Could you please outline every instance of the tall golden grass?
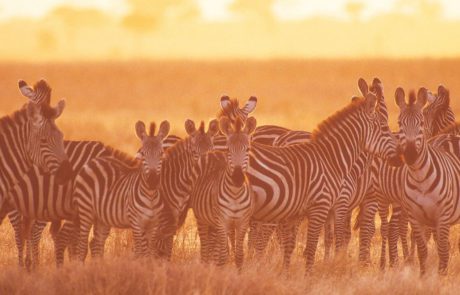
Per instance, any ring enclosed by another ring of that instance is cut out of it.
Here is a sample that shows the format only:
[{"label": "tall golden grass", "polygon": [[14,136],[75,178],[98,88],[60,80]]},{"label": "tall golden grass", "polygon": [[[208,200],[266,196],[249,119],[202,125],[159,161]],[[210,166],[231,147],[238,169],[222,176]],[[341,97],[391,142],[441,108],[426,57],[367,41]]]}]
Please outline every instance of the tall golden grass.
[{"label": "tall golden grass", "polygon": [[[350,98],[357,93],[357,79],[362,76],[369,81],[376,76],[383,81],[390,112],[390,126],[396,127],[396,109],[393,102],[393,92],[398,85],[406,89],[424,86],[434,90],[442,83],[451,90],[451,102],[456,114],[460,111],[456,96],[460,91],[460,60],[375,60],[353,61],[338,60],[298,61],[157,62],[105,63],[0,64],[0,114],[5,115],[20,107],[25,100],[19,94],[16,83],[20,78],[32,83],[44,76],[53,88],[53,100],[63,97],[67,97],[67,107],[58,123],[67,139],[78,140],[86,139],[99,140],[125,151],[134,154],[139,145],[134,132],[134,125],[137,120],[151,121],[170,120],[173,134],[184,135],[184,119],[207,120],[214,117],[219,108],[218,100],[223,93],[244,101],[252,94],[260,99],[254,115],[260,124],[278,124],[294,129],[311,130],[326,117],[347,104]],[[417,265],[401,265],[385,272],[379,271],[380,239],[378,231],[372,242],[372,258],[374,263],[368,268],[362,268],[357,264],[358,250],[357,232],[353,234],[347,257],[335,261],[323,262],[323,243],[319,243],[315,268],[311,275],[304,277],[304,261],[302,253],[305,242],[305,226],[300,230],[291,268],[288,274],[281,274],[281,258],[277,242],[271,242],[266,256],[262,261],[248,257],[241,274],[231,264],[221,269],[199,264],[199,242],[193,217],[190,213],[186,223],[177,235],[172,261],[168,263],[153,261],[134,261],[131,252],[132,242],[130,232],[114,229],[107,242],[106,255],[103,261],[88,260],[84,266],[77,263],[68,263],[61,269],[55,269],[52,239],[46,230],[41,245],[41,266],[34,273],[27,273],[17,267],[14,237],[11,226],[5,220],[0,229],[1,240],[0,247],[0,294],[73,294],[78,293],[101,294],[141,293],[152,294],[266,294],[339,293],[347,294],[374,293],[455,293],[459,288],[460,261],[457,243],[460,231],[454,227],[451,232],[451,257],[448,276],[440,278],[437,274],[437,256],[434,243],[430,244],[428,275],[420,279]]]}]

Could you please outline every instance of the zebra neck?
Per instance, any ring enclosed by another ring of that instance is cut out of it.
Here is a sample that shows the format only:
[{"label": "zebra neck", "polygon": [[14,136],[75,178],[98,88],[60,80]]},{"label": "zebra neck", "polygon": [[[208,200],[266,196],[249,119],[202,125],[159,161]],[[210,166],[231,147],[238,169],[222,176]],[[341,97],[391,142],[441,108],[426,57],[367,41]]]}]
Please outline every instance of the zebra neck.
[{"label": "zebra neck", "polygon": [[364,151],[360,148],[361,141],[358,135],[362,133],[358,130],[349,134],[339,129],[335,134],[324,137],[316,141],[317,152],[319,153],[324,163],[332,168],[330,171],[334,171],[337,176],[341,178],[345,177],[347,175],[358,158]]},{"label": "zebra neck", "polygon": [[427,175],[431,173],[433,168],[431,156],[429,149],[430,149],[425,140],[422,140],[422,146],[421,150],[414,163],[408,165],[409,174],[415,179],[419,180],[423,180],[425,179]]},{"label": "zebra neck", "polygon": [[[234,199],[237,199],[245,195],[247,188],[247,180],[245,179],[241,186],[238,186],[234,185],[234,183],[232,179],[232,175],[229,168],[228,166],[222,176],[223,177],[221,182],[220,189],[221,193],[222,191],[228,193],[225,195],[229,196]],[[221,194],[218,195],[221,196]]]},{"label": "zebra neck", "polygon": [[6,116],[0,119],[0,163],[2,167],[0,170],[0,192],[5,192],[11,188],[18,180],[22,178],[25,173],[32,168],[32,163],[27,154],[27,144],[29,137],[29,128],[25,110],[15,112],[12,116]]}]

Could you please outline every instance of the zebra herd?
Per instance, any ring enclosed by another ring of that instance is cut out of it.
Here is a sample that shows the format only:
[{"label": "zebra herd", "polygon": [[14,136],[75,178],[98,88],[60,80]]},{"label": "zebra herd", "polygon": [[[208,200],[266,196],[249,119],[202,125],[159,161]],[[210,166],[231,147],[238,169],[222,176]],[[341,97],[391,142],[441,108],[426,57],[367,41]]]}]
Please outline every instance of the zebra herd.
[{"label": "zebra herd", "polygon": [[[55,246],[56,265],[62,265],[66,249],[70,258],[85,261],[89,247],[92,257],[102,257],[106,240],[112,227],[130,229],[133,235],[135,256],[169,259],[172,255],[174,236],[185,221],[188,211],[192,209],[197,222],[203,263],[227,264],[229,253],[234,253],[236,265],[240,270],[244,262],[244,240],[248,233],[248,249],[261,258],[271,237],[276,234],[281,245],[284,269],[288,270],[300,223],[308,219],[305,248],[306,272],[312,271],[320,233],[324,229],[325,260],[329,258],[334,244],[334,255],[345,254],[351,235],[353,210],[358,210],[355,226],[359,231],[359,260],[364,264],[370,264],[370,241],[375,232],[375,214],[380,216],[382,241],[380,267],[385,268],[388,247],[390,267],[398,263],[398,243],[400,239],[405,260],[411,261],[417,247],[421,274],[426,271],[427,241],[432,232],[439,255],[439,273],[446,274],[449,257],[449,228],[460,220],[460,139],[447,88],[439,86],[436,95],[421,87],[417,94],[411,91],[407,102],[403,88],[396,89],[395,101],[400,110],[398,120],[399,132],[390,131],[382,81],[376,78],[369,86],[363,78],[358,81],[359,94],[347,106],[325,120],[313,132],[297,131],[274,125],[257,126],[257,120],[250,115],[256,109],[257,99],[251,96],[242,108],[237,100],[224,96],[220,100],[221,110],[216,119],[210,121],[207,130],[203,121],[197,127],[192,120],[185,120],[185,139],[169,134],[169,121],[162,121],[159,128],[152,122],[148,128],[141,120],[134,125],[140,148],[134,157],[96,141],[64,141],[62,134],[54,122],[61,114],[65,106],[63,101],[51,107],[51,87],[43,79],[30,88],[23,80],[19,82],[19,90],[28,100],[27,104],[13,114],[0,118],[0,188],[1,220],[8,216],[14,228],[20,266],[35,267],[39,261],[38,249],[42,231],[48,222]],[[408,225],[410,223],[412,243],[409,250]],[[88,246],[88,237],[92,227],[94,235]]]}]

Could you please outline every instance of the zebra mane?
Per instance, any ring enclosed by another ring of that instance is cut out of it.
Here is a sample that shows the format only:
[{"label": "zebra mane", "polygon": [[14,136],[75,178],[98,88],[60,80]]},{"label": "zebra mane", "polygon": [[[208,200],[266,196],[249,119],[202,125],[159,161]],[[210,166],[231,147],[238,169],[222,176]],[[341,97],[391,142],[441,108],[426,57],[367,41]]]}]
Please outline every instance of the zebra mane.
[{"label": "zebra mane", "polygon": [[26,107],[28,104],[26,103],[21,109],[17,110],[13,113],[8,115],[6,115],[0,118],[0,127],[3,127],[12,123],[13,122],[26,122],[27,120],[27,114]]},{"label": "zebra mane", "polygon": [[139,161],[135,158],[124,152],[110,146],[106,145],[105,146],[106,151],[110,154],[111,157],[116,159],[128,165],[128,166],[135,167],[139,165]]},{"label": "zebra mane", "polygon": [[185,139],[181,140],[178,141],[164,151],[165,158],[167,158],[181,154],[188,151],[186,147],[189,141],[190,141],[190,137],[188,135]]},{"label": "zebra mane", "polygon": [[365,106],[365,98],[358,98],[353,100],[350,104],[345,107],[329,117],[320,123],[312,133],[312,140],[315,141],[323,139],[328,137],[332,130],[336,130],[342,123],[343,119],[356,112]]},{"label": "zebra mane", "polygon": [[149,135],[151,137],[153,137],[155,135],[155,131],[156,127],[155,122],[151,122],[150,126]]},{"label": "zebra mane", "polygon": [[[239,107],[239,102],[237,98],[232,98],[228,101],[230,101],[230,107],[229,105],[228,109],[238,109]],[[218,118],[225,117],[225,116],[229,117],[228,116],[227,112],[223,109],[222,109],[218,112],[217,117]]]},{"label": "zebra mane", "polygon": [[443,129],[438,133],[440,134],[460,134],[460,122],[456,122],[452,124]]}]

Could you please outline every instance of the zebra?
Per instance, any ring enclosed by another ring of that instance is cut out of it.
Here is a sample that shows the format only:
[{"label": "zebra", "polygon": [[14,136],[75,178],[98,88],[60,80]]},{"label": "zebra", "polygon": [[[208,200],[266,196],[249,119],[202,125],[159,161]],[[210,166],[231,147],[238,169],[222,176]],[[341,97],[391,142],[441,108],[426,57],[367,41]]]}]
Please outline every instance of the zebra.
[{"label": "zebra", "polygon": [[230,239],[235,250],[235,260],[237,268],[241,269],[244,258],[243,246],[244,238],[248,228],[253,209],[253,193],[245,175],[248,168],[248,164],[250,144],[250,137],[256,126],[256,121],[254,117],[248,118],[243,130],[242,122],[238,118],[234,128],[227,117],[221,117],[220,122],[220,129],[227,139],[226,147],[228,147],[227,156],[223,153],[218,151],[210,153],[201,158],[197,166],[197,178],[192,190],[190,203],[197,221],[201,244],[201,256],[203,262],[209,262],[210,256],[219,265],[223,265],[228,259],[227,240]]},{"label": "zebra", "polygon": [[[334,232],[336,236],[336,252],[343,248],[343,244],[347,245],[351,234],[350,227],[351,211],[362,202],[365,192],[371,184],[371,174],[369,169],[371,161],[373,157],[366,153],[362,153],[358,158],[352,167],[350,172],[346,177],[342,184],[339,195],[333,209],[329,214],[328,221],[325,225],[325,259],[328,259],[333,238],[331,227],[335,228]],[[263,225],[253,223],[249,241],[259,255],[266,247],[268,240],[272,233],[277,227],[269,224]],[[383,95],[383,89],[382,82],[375,77],[370,88],[365,80],[361,78],[358,81],[358,87],[362,95],[366,96],[370,91],[376,94],[378,99],[378,111],[386,122],[388,119],[388,114]],[[300,139],[303,142],[311,141],[311,134],[304,132],[292,131],[280,136],[274,141],[274,145],[283,146],[298,143]],[[282,234],[278,232],[278,238]],[[356,96],[352,99],[359,99]],[[258,227],[264,230],[257,230]],[[258,237],[253,237],[258,234]]]},{"label": "zebra", "polygon": [[[294,131],[287,128],[275,125],[263,125],[257,127],[251,137],[251,141],[271,146],[283,146],[311,141],[311,133],[304,131]],[[242,108],[239,107],[239,101],[236,99],[230,99],[228,95],[223,95],[220,100],[221,109],[216,118],[226,117],[231,120],[232,124],[236,124],[237,119],[245,123],[250,113],[254,111],[257,104],[257,99],[255,96],[251,96]],[[225,136],[221,137],[216,137],[215,139],[222,144],[216,144],[215,140],[214,144],[217,149],[221,146],[225,151],[226,147],[221,143],[225,144]]]},{"label": "zebra", "polygon": [[163,121],[160,125],[158,132],[155,136],[155,124],[151,122],[149,135],[147,134],[145,124],[140,120],[136,124],[136,134],[143,144],[136,156],[139,162],[120,152],[116,152],[113,157],[106,157],[96,158],[86,164],[78,173],[75,180],[75,187],[72,198],[73,203],[78,209],[79,232],[77,253],[79,261],[85,261],[88,249],[88,236],[90,228],[94,223],[94,237],[92,243],[93,256],[102,257],[104,243],[110,232],[110,227],[129,228],[133,231],[135,257],[149,256],[148,248],[155,236],[165,229],[159,229],[159,218],[168,208],[160,196],[158,188],[160,181],[163,156],[163,149],[162,142],[169,132],[170,127],[168,121]]},{"label": "zebra", "polygon": [[63,146],[63,135],[54,122],[62,113],[65,107],[64,100],[59,101],[56,107],[50,107],[50,99],[51,89],[45,80],[41,80],[31,87],[24,81],[20,79],[18,86],[22,94],[28,98],[29,102],[22,109],[0,119],[0,162],[2,169],[0,169],[0,204],[3,212],[11,205],[8,196],[8,192],[15,184],[19,182],[22,176],[35,166],[44,173],[56,175],[56,183],[63,184],[73,173]]},{"label": "zebra", "polygon": [[405,96],[403,88],[397,88],[395,95],[395,99],[400,111],[398,122],[400,129],[400,142],[403,152],[403,156],[406,163],[402,181],[402,203],[408,215],[411,226],[416,238],[421,275],[426,272],[426,262],[427,252],[425,232],[426,226],[434,229],[436,235],[439,260],[438,270],[441,275],[446,275],[449,257],[449,234],[450,226],[460,221],[460,212],[456,205],[459,201],[460,185],[460,160],[452,154],[428,145],[424,135],[424,121],[422,109],[427,100],[428,93],[425,88],[420,88],[416,98],[414,91],[409,94],[409,103],[405,103]]},{"label": "zebra", "polygon": [[[397,262],[398,258],[397,249],[397,242],[400,237],[401,239],[404,258],[410,261],[413,252],[409,253],[407,238],[407,220],[405,212],[402,210],[399,195],[400,195],[401,187],[399,180],[402,179],[402,169],[396,169],[391,167],[376,157],[372,165],[373,175],[375,175],[373,183],[366,194],[365,202],[360,208],[355,229],[360,227],[360,260],[368,263],[371,260],[369,254],[370,240],[375,230],[374,219],[375,213],[378,209],[381,221],[381,230],[382,242],[380,262],[381,269],[385,267],[386,259],[386,244],[388,240],[389,247],[390,267],[394,266]],[[430,103],[423,110],[424,119],[427,123],[425,126],[425,136],[429,137],[434,135],[441,130],[453,124],[455,117],[449,105],[449,94],[447,90],[444,86],[439,86],[437,95],[428,94],[427,98]],[[393,208],[393,212],[389,225],[387,220],[388,206],[391,204]]]},{"label": "zebra", "polygon": [[255,207],[253,217],[257,221],[281,223],[285,229],[282,239],[284,244],[284,269],[288,268],[295,239],[295,224],[299,218],[307,216],[309,220],[308,227],[306,270],[312,269],[320,229],[324,224],[343,180],[361,151],[378,154],[386,158],[390,158],[398,164],[395,141],[388,129],[388,124],[375,109],[377,98],[373,93],[368,93],[364,99],[357,99],[348,106],[320,124],[313,136],[312,142],[284,147],[276,148],[253,142],[250,152],[248,177],[255,194]]},{"label": "zebra", "polygon": [[[73,233],[72,223],[68,221],[73,219],[76,213],[71,201],[71,195],[73,188],[74,176],[67,182],[61,185],[57,183],[54,176],[41,173],[36,166],[26,174],[22,178],[8,193],[10,201],[14,204],[8,208],[4,207],[0,221],[7,215],[8,216],[15,232],[16,244],[18,251],[18,256],[19,266],[24,266],[23,250],[25,241],[22,232],[23,225],[22,220],[22,216],[35,221],[31,231],[32,239],[25,242],[31,244],[27,251],[26,264],[28,268],[38,265],[38,247],[42,232],[48,221],[55,223],[53,228],[52,234],[55,239],[55,245],[56,263],[58,266],[62,264],[64,247],[60,242],[66,239],[66,235]],[[92,159],[98,157],[107,157],[112,155],[113,149],[106,147],[103,143],[95,141],[64,141],[64,148],[72,167],[73,171],[77,172],[88,162]],[[63,228],[63,232],[58,232],[62,218],[67,220]]]},{"label": "zebra", "polygon": [[[188,135],[184,140],[177,141],[165,151],[165,155],[163,159],[159,186],[158,190],[161,198],[167,206],[167,213],[160,216],[163,220],[160,224],[163,229],[160,236],[156,236],[152,238],[150,247],[156,256],[161,258],[170,259],[172,253],[173,241],[176,231],[182,226],[185,221],[189,206],[190,194],[193,183],[195,166],[200,157],[213,150],[213,139],[218,131],[218,124],[216,119],[210,121],[207,132],[206,133],[203,120],[197,130],[192,120],[188,119],[185,123],[185,129]],[[103,247],[106,236],[99,238],[99,247],[98,252],[103,252]],[[93,242],[91,246],[91,252],[93,247]]]},{"label": "zebra", "polygon": [[162,173],[160,180],[160,193],[169,207],[173,216],[176,229],[169,234],[155,241],[155,248],[160,257],[170,259],[172,254],[173,242],[175,233],[184,224],[190,205],[190,194],[196,177],[194,175],[195,167],[201,157],[214,149],[214,139],[219,132],[218,121],[214,119],[209,122],[207,133],[205,129],[203,120],[197,129],[193,120],[186,120],[185,125],[185,129],[188,136],[183,140],[178,142],[166,151],[165,158],[163,162]]}]

